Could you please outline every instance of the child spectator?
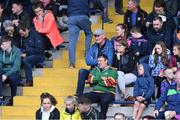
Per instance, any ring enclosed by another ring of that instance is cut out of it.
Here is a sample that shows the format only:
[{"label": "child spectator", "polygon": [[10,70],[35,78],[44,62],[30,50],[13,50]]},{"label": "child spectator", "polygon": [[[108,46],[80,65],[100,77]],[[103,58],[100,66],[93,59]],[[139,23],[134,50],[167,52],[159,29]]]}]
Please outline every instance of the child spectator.
[{"label": "child spectator", "polygon": [[134,88],[134,93],[135,101],[134,106],[133,117],[135,120],[139,120],[140,119],[145,108],[148,107],[149,103],[151,102],[151,98],[153,95],[155,89],[154,84],[154,79],[150,76],[150,72],[149,72],[150,70],[148,65],[144,63],[138,65],[138,74],[139,74],[135,83]]},{"label": "child spectator", "polygon": [[120,112],[116,113],[115,112],[114,119],[115,120],[126,120],[126,116],[122,113],[118,113]]},{"label": "child spectator", "polygon": [[[116,45],[118,41],[123,40],[127,40],[127,26],[124,24],[117,24],[116,26],[116,30],[117,36],[112,37],[111,40],[112,43],[116,51]],[[129,44],[130,46],[130,43]]]},{"label": "child spectator", "polygon": [[158,90],[157,97],[158,99],[160,95],[160,91],[161,83],[163,80],[163,75],[162,77],[163,73],[162,75],[164,69],[167,67],[169,59],[169,52],[170,54],[169,49],[168,51],[166,47],[164,43],[165,42],[159,41],[155,44],[155,48],[154,46],[152,53],[149,57],[149,65],[152,71],[151,70],[151,74],[155,81],[156,86],[157,84]]},{"label": "child spectator", "polygon": [[170,69],[171,67],[174,73],[175,72],[180,69],[180,43],[175,43],[173,46],[173,54],[170,59],[168,67],[169,65]]},{"label": "child spectator", "polygon": [[75,97],[73,96],[67,96],[64,102],[66,107],[65,109],[61,111],[60,120],[66,120],[70,119],[75,120],[81,120],[81,116],[79,110],[77,108],[77,102]]},{"label": "child spectator", "polygon": [[41,106],[36,112],[36,120],[58,120],[60,117],[60,113],[59,111],[55,106],[57,103],[56,99],[51,94],[47,93],[42,93],[40,97],[41,101]]},{"label": "child spectator", "polygon": [[[132,52],[128,50],[128,45],[127,41],[122,40],[118,42],[116,46],[117,48],[115,53],[113,57],[113,62],[112,67],[117,68],[118,74],[118,81],[117,79],[118,85],[116,91],[116,96],[115,98],[116,100],[121,99],[121,94],[124,97],[128,96],[126,90],[126,85],[128,85],[136,81],[136,77],[137,78],[135,74],[136,60],[135,56]],[[119,93],[121,92],[122,94]]]},{"label": "child spectator", "polygon": [[142,117],[142,120],[155,120],[155,117],[150,115],[145,115],[147,116]]},{"label": "child spectator", "polygon": [[164,70],[164,74],[166,78],[166,79],[162,81],[161,86],[161,94],[163,94],[171,85],[175,85],[175,81],[173,80],[174,78],[174,73],[172,69],[170,68],[166,68],[165,72]]},{"label": "child spectator", "polygon": [[139,59],[147,55],[147,46],[148,48],[147,43],[147,41],[143,35],[142,36],[141,29],[138,27],[137,26],[133,27],[130,31],[130,32],[132,36],[131,40],[131,44],[130,48],[134,53],[137,57]]}]

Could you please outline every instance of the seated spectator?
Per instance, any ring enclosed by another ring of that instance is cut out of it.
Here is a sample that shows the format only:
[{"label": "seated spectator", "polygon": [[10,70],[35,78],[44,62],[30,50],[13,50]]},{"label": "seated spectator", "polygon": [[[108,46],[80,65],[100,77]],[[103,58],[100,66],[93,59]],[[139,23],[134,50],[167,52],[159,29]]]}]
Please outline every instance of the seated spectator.
[{"label": "seated spectator", "polygon": [[12,21],[8,20],[5,20],[3,24],[3,26],[5,29],[5,34],[11,37],[12,37],[12,44],[19,48],[23,47],[22,46],[22,43],[20,39],[21,35],[20,37],[18,32],[18,35],[16,31],[15,33],[15,27]]},{"label": "seated spectator", "polygon": [[77,102],[75,97],[73,96],[67,96],[65,99],[64,103],[65,103],[66,108],[60,112],[60,120],[71,120],[69,119],[76,120],[81,120],[81,116],[79,110],[77,108]]},{"label": "seated spectator", "polygon": [[56,120],[60,119],[60,113],[58,109],[57,109],[55,105],[57,104],[57,102],[55,98],[55,97],[48,93],[42,93],[40,97],[41,101],[41,106],[36,112],[36,120]]},{"label": "seated spectator", "polygon": [[143,113],[145,109],[149,105],[151,101],[151,97],[153,96],[155,89],[154,83],[154,79],[150,76],[150,69],[148,65],[144,63],[145,64],[139,64],[138,67],[138,76],[134,86],[134,94],[135,100],[133,114],[133,119],[138,120],[141,118]]},{"label": "seated spectator", "polygon": [[10,84],[11,92],[11,98],[8,104],[11,105],[13,104],[13,98],[16,94],[18,82],[20,81],[20,77],[19,74],[21,62],[20,51],[18,48],[13,45],[12,44],[12,38],[8,36],[3,36],[0,42],[1,47],[0,52],[0,70],[2,74],[0,78],[1,78],[0,83],[0,94],[2,99],[2,82],[8,82]]},{"label": "seated spectator", "polygon": [[130,48],[134,53],[137,57],[138,60],[146,56],[147,55],[148,47],[147,41],[143,35],[142,36],[141,29],[138,27],[133,27],[130,31],[130,32],[132,36],[132,38],[130,38],[131,43]]},{"label": "seated spectator", "polygon": [[148,34],[148,46],[149,44],[148,49],[148,54],[150,54],[151,53],[153,48],[155,45],[159,40],[163,41],[167,48],[170,50],[172,49],[173,37],[173,33],[171,29],[170,30],[169,26],[165,25],[163,22],[161,17],[155,17],[153,20],[153,28],[151,29],[149,29]]},{"label": "seated spectator", "polygon": [[176,84],[176,82],[174,80],[174,73],[172,69],[170,68],[166,68],[164,72],[165,79],[162,81],[161,86],[161,95],[171,86]]},{"label": "seated spectator", "polygon": [[114,120],[126,120],[126,116],[122,113],[115,113],[114,118]]},{"label": "seated spectator", "polygon": [[140,7],[140,0],[128,0],[128,10],[127,10],[125,15],[124,18],[124,24],[126,24],[128,28],[128,30],[129,32],[131,28],[135,26],[136,26],[140,27],[143,33],[147,32],[146,31],[145,24],[145,20],[147,15],[146,11],[142,10]]},{"label": "seated spectator", "polygon": [[[153,7],[153,11],[150,13],[148,15],[146,19],[146,27],[153,27],[150,25],[154,24],[152,23],[154,18],[157,17],[161,17],[162,19],[163,24],[165,24],[165,26],[169,26],[171,30],[175,31],[174,30],[176,25],[173,17],[171,13],[170,15],[170,13],[166,11],[166,5],[164,1],[166,0],[155,0],[154,3]],[[172,6],[171,7],[172,9]]]},{"label": "seated spectator", "polygon": [[88,97],[82,96],[81,96],[78,101],[78,108],[81,114],[82,119],[85,120],[99,120],[100,118],[100,112],[93,107],[92,108],[90,99],[86,98]]},{"label": "seated spectator", "polygon": [[33,66],[37,65],[44,62],[45,60],[44,52],[45,48],[43,39],[41,35],[36,31],[35,30],[33,27],[31,28],[23,24],[20,24],[19,27],[19,32],[22,38],[23,44],[23,45],[21,49],[21,53],[22,61],[24,67],[26,79],[26,83],[25,86],[31,86],[33,85],[33,81],[32,70]]},{"label": "seated spectator", "polygon": [[98,103],[100,104],[101,112],[101,119],[106,119],[106,114],[108,110],[109,105],[114,99],[115,93],[116,81],[118,76],[117,71],[111,68],[108,64],[108,57],[105,55],[99,55],[98,58],[98,67],[94,68],[91,72],[88,78],[87,82],[92,84],[93,86],[92,92],[86,93],[85,92],[85,96],[89,98],[92,102],[93,103]]},{"label": "seated spectator", "polygon": [[[166,90],[166,92],[164,92],[158,100],[155,106],[154,117],[155,115],[156,119],[177,119],[179,120],[180,118],[180,91],[179,93],[180,89],[180,71],[178,70],[175,74],[175,80],[177,84],[175,85],[177,86],[173,86]],[[164,111],[160,111],[161,107],[166,103],[167,103],[167,106],[165,110]]]},{"label": "seated spectator", "polygon": [[99,55],[103,54],[107,56],[108,58],[108,65],[112,65],[112,61],[113,57],[114,49],[111,43],[105,36],[105,34],[103,30],[101,29],[97,29],[94,33],[95,41],[96,41],[92,46],[89,51],[86,55],[85,60],[87,65],[91,67],[89,70],[85,69],[80,69],[78,73],[78,81],[77,85],[76,94],[78,97],[82,95],[84,90],[85,82],[88,78],[88,76],[92,69],[98,66],[98,59],[97,61],[98,55]]},{"label": "seated spectator", "polygon": [[169,57],[170,52],[167,49],[165,45],[162,41],[158,41],[153,49],[152,53],[149,57],[149,65],[151,69],[151,76],[154,78],[155,82],[155,83],[158,88],[157,98],[159,98],[160,97],[161,83],[163,80],[163,72],[168,65]]},{"label": "seated spectator", "polygon": [[[117,83],[118,81],[116,92],[116,98],[115,98],[116,100],[121,99],[121,95],[122,95],[124,99],[127,95],[128,97],[127,91],[126,93],[126,88],[125,86],[131,83],[135,82],[137,77],[136,76],[134,73],[135,73],[136,63],[136,58],[132,51],[130,51],[128,50],[128,46],[127,41],[119,41],[116,47],[117,47],[116,51],[113,57],[113,62],[112,67],[117,68],[118,74],[118,78]],[[121,92],[122,94],[119,93]]]},{"label": "seated spectator", "polygon": [[42,2],[35,2],[33,5],[33,9],[36,15],[33,19],[33,21],[36,31],[37,31],[42,34],[45,41],[45,43],[46,49],[50,49],[53,46],[55,48],[59,45],[63,43],[64,40],[63,39],[59,32],[58,28],[57,27],[55,19],[51,11],[47,10],[45,10],[43,5]]},{"label": "seated spectator", "polygon": [[[116,30],[117,36],[111,38],[111,41],[116,51],[116,46],[117,42],[119,42],[121,40],[127,40],[127,29],[125,24],[117,24],[116,26]],[[127,44],[130,46],[130,43]]]},{"label": "seated spectator", "polygon": [[173,54],[170,58],[169,65],[168,65],[171,69],[172,67],[173,72],[175,72],[180,69],[180,43],[175,43],[173,46]]},{"label": "seated spectator", "polygon": [[51,10],[56,20],[58,13],[58,5],[56,5],[54,0],[40,0],[43,4],[45,10]]},{"label": "seated spectator", "polygon": [[0,3],[0,39],[4,34],[5,36],[5,28],[3,26],[4,21],[7,19],[8,19],[7,14],[5,10],[5,8],[3,4],[4,3]]}]

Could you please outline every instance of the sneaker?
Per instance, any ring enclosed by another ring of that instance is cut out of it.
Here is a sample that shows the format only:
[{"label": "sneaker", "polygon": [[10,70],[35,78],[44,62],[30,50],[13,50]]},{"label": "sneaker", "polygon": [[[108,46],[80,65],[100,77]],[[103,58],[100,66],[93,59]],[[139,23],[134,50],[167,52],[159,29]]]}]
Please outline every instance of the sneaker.
[{"label": "sneaker", "polygon": [[72,64],[68,65],[70,66],[68,67],[72,69],[75,68],[75,64],[70,63]]},{"label": "sneaker", "polygon": [[5,100],[5,99],[2,95],[0,98],[0,106],[4,104]]},{"label": "sneaker", "polygon": [[7,106],[13,106],[13,99],[12,98],[8,101]]},{"label": "sneaker", "polygon": [[110,19],[107,19],[103,20],[103,23],[107,23],[110,24],[114,22]]}]

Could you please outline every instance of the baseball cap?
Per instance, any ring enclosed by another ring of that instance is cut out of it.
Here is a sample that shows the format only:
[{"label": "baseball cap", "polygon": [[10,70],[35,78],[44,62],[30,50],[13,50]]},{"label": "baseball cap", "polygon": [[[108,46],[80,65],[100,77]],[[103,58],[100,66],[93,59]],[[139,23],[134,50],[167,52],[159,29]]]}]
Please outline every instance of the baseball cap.
[{"label": "baseball cap", "polygon": [[94,35],[101,35],[105,33],[104,30],[100,29],[96,29],[94,33]]}]

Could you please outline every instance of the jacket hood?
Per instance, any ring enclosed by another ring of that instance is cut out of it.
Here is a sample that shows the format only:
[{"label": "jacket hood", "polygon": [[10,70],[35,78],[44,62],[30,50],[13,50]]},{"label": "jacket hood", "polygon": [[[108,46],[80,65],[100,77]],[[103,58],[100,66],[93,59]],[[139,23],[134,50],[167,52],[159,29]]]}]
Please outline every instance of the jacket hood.
[{"label": "jacket hood", "polygon": [[147,65],[149,64],[143,63],[140,64],[143,65],[144,71],[144,76],[146,76],[146,77],[150,76],[150,67]]}]

